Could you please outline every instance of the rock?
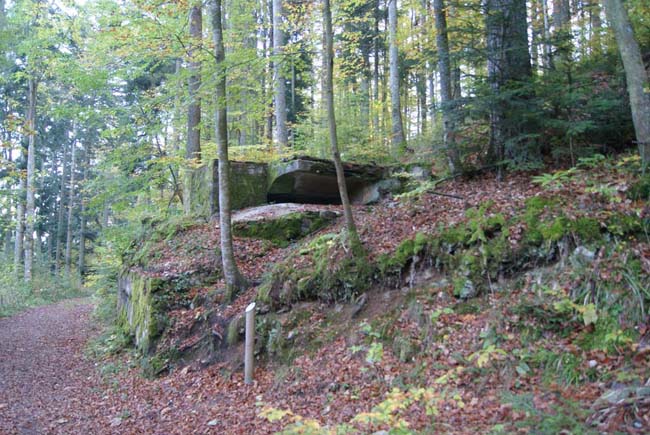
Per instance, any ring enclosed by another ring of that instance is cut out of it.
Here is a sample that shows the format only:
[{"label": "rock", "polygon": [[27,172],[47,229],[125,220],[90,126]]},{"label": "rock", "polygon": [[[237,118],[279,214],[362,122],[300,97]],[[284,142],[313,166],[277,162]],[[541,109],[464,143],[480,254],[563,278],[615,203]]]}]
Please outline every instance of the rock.
[{"label": "rock", "polygon": [[340,214],[333,211],[325,210],[321,211],[320,210],[319,215],[320,217],[325,219],[330,220],[336,219],[339,215]]},{"label": "rock", "polygon": [[477,291],[472,281],[468,279],[466,279],[464,284],[458,296],[462,299],[468,299],[476,297],[478,292]]},{"label": "rock", "polygon": [[389,435],[389,432],[385,430],[381,430],[376,432],[375,432],[370,435]]},{"label": "rock", "polygon": [[352,310],[351,316],[353,317],[357,315],[363,308],[367,302],[367,294],[363,293],[356,299]]},{"label": "rock", "polygon": [[209,426],[216,426],[218,424],[218,420],[216,419],[212,419],[214,420],[210,420],[207,424]]},{"label": "rock", "polygon": [[110,420],[110,427],[117,427],[121,425],[122,421],[122,420],[120,417],[116,417]]},{"label": "rock", "polygon": [[284,302],[290,302],[293,296],[295,287],[294,283],[290,280],[288,280],[283,283],[283,285],[279,295],[280,300]]},{"label": "rock", "polygon": [[431,178],[431,174],[429,170],[428,169],[418,165],[414,165],[409,168],[408,172],[411,176],[413,178],[416,180],[423,181],[429,180]]},{"label": "rock", "polygon": [[595,258],[595,252],[592,251],[588,249],[583,246],[578,246],[574,251],[572,255],[573,255],[574,258],[587,262],[592,262]]}]

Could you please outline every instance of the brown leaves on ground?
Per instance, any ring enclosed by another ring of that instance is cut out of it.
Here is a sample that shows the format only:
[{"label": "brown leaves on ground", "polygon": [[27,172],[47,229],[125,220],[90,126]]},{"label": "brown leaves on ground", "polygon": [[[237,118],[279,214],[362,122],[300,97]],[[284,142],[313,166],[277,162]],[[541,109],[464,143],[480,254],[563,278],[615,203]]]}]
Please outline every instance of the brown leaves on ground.
[{"label": "brown leaves on ground", "polygon": [[[306,351],[289,365],[259,364],[252,387],[244,385],[241,370],[225,363],[202,368],[196,362],[159,379],[145,380],[129,355],[95,363],[82,355],[85,342],[94,332],[89,316],[91,306],[77,302],[38,308],[0,322],[0,433],[112,434],[167,433],[271,434],[283,427],[281,422],[272,423],[258,416],[262,408],[268,406],[320,421],[324,425],[343,423],[378,404],[392,387],[416,381],[440,394],[435,421],[436,433],[487,433],[494,424],[521,421],[527,416],[501,400],[504,391],[533,394],[536,407],[549,410],[564,397],[590,404],[603,392],[603,385],[587,382],[579,388],[546,385],[538,372],[519,376],[515,373],[516,359],[510,352],[523,345],[511,326],[521,320],[507,311],[515,294],[488,296],[481,300],[479,308],[467,313],[449,309],[460,303],[449,296],[445,286],[432,287],[417,297],[421,316],[436,316],[435,329],[423,342],[419,320],[405,307],[392,326],[395,333],[417,342],[424,351],[413,359],[401,363],[387,344],[380,362],[367,363],[364,351],[353,352],[353,344],[368,340],[357,332],[360,318],[343,325],[328,325],[326,318],[335,308],[316,303],[305,323],[316,333],[326,334],[331,326],[339,332],[315,352]],[[430,194],[411,204],[388,200],[376,206],[355,207],[355,216],[361,237],[372,258],[391,251],[403,240],[420,232],[431,233],[439,225],[450,226],[465,219],[465,211],[492,199],[491,212],[511,216],[530,197],[544,193],[524,175],[513,175],[501,184],[491,177],[446,183],[440,190],[464,198],[460,199]],[[172,276],[190,271],[218,269],[214,253],[219,243],[219,230],[214,222],[191,226],[169,240],[160,241],[153,251],[149,273]],[[250,282],[256,282],[271,265],[287,257],[291,248],[281,249],[265,241],[238,238],[234,241],[238,264]],[[588,194],[578,180],[575,185],[553,193],[566,198],[567,216],[574,210],[589,210],[596,215],[611,210],[620,211],[635,205],[625,201],[607,202],[597,194]],[[489,366],[481,368],[477,363],[484,342],[481,336],[495,323],[502,338],[500,346],[508,356],[488,355]],[[361,313],[386,314],[393,300],[396,308],[405,301],[401,290],[382,289],[372,295],[377,306]],[[179,330],[191,328],[192,321],[201,315],[202,307],[180,307],[171,313]],[[240,313],[256,294],[253,286],[232,304],[217,308],[222,319]],[[572,352],[571,337],[546,336],[538,344],[556,352]],[[414,428],[431,427],[431,419],[421,407],[411,406],[408,419]],[[586,356],[601,366],[617,367],[624,361],[595,352]],[[191,290],[192,296],[205,295],[223,284],[219,282]],[[638,252],[649,253],[648,245],[639,244]],[[341,223],[320,232],[340,231]],[[379,428],[364,427],[359,433],[368,433]],[[520,234],[513,230],[511,236],[515,244]]]}]

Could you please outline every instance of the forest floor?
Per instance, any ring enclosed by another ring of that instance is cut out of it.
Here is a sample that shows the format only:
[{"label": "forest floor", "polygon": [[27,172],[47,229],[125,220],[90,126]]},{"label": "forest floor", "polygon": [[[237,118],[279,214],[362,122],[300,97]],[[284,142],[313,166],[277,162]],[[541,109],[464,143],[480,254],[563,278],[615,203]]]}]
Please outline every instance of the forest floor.
[{"label": "forest floor", "polygon": [[[540,264],[494,283],[494,289],[468,301],[455,297],[449,278],[430,267],[419,271],[415,280],[402,279],[396,285],[378,284],[367,291],[367,301],[358,314],[350,304],[333,304],[316,300],[297,302],[285,316],[300,316],[303,322],[284,331],[295,337],[289,346],[297,349],[290,361],[265,361],[256,367],[254,385],[244,385],[241,366],[232,359],[207,365],[199,360],[172,368],[171,372],[151,380],[142,376],[139,356],[131,350],[98,358],[87,345],[102,333],[93,317],[91,300],[73,300],[34,309],[0,321],[0,434],[204,434],[272,434],[284,429],[289,434],[388,434],[382,430],[406,427],[419,432],[395,431],[389,433],[458,434],[650,433],[650,319],[642,304],[638,320],[626,319],[636,300],[621,292],[625,280],[645,283],[650,270],[650,242],[647,233],[638,240],[598,238],[593,246],[574,246],[555,263]],[[529,197],[551,196],[563,207],[561,221],[566,225],[588,216],[601,222],[600,231],[624,231],[611,222],[613,216],[648,217],[647,203],[625,198],[631,181],[610,168],[564,177],[548,192],[525,175],[510,176],[504,183],[491,178],[449,182],[443,191],[464,199],[425,194],[419,201],[386,201],[376,206],[355,208],[361,235],[372,259],[394,251],[401,242],[421,233],[434,234],[439,224],[454,225],[466,219],[466,212],[492,199],[491,211],[512,218],[525,208]],[[163,274],[211,265],[213,258],[195,253],[210,252],[218,242],[218,231],[212,223],[193,226],[161,244],[157,261]],[[291,248],[263,247],[261,241],[235,240],[240,265],[247,276],[256,279],[273,263],[283,261]],[[202,316],[202,307],[190,305],[174,312],[176,325],[191,324]],[[238,312],[256,296],[256,288],[242,294],[225,312]],[[520,243],[525,225],[518,221],[510,227],[509,243]],[[593,303],[578,305],[569,296],[585,288]],[[208,247],[186,257],[177,247],[195,243]],[[601,294],[616,295],[613,308],[607,306],[609,299],[599,299]],[[239,362],[241,346],[230,350]],[[579,260],[592,248],[591,261]],[[104,343],[119,339],[113,335],[103,338]]]},{"label": "forest floor", "polygon": [[101,409],[81,405],[97,400],[95,378],[96,368],[94,362],[84,357],[83,352],[89,338],[97,331],[89,319],[93,308],[88,299],[71,299],[51,305],[31,309],[11,317],[0,319],[0,433],[34,434],[83,432],[92,433],[93,423],[101,413]]}]

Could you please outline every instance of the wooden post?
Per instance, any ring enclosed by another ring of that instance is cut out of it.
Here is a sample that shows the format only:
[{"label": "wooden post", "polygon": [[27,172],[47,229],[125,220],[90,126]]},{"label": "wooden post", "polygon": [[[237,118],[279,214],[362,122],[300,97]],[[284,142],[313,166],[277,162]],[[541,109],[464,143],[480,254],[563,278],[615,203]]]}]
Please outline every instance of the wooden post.
[{"label": "wooden post", "polygon": [[255,301],[247,306],[245,313],[245,381],[244,379],[245,384],[252,384],[253,380],[254,362],[253,358],[255,338]]}]

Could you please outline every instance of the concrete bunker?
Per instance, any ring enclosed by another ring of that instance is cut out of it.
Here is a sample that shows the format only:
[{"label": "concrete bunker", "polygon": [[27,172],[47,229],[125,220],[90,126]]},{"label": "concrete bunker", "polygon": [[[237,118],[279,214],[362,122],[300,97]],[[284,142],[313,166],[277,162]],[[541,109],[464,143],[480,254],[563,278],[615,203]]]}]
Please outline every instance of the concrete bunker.
[{"label": "concrete bunker", "polygon": [[[301,157],[273,165],[270,171],[271,175],[267,197],[268,203],[278,203],[285,202],[315,204],[340,204],[340,198],[334,165],[332,161],[305,157]],[[371,165],[361,165],[346,163],[344,167],[347,188],[352,204],[363,204],[369,202],[373,186],[385,176],[384,168]]]},{"label": "concrete bunker", "polygon": [[[269,164],[250,162],[231,162],[231,184],[232,208],[235,210],[272,203],[340,204],[340,200],[334,164],[329,160],[303,156]],[[386,180],[387,170],[382,166],[344,163],[344,171],[350,199],[353,204],[367,204],[378,200],[384,190],[391,190],[394,180]],[[187,171],[186,195],[190,198],[188,212],[208,216],[218,211],[218,162],[215,160],[201,167]]]}]

